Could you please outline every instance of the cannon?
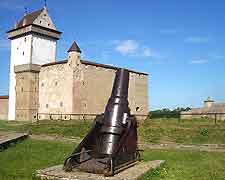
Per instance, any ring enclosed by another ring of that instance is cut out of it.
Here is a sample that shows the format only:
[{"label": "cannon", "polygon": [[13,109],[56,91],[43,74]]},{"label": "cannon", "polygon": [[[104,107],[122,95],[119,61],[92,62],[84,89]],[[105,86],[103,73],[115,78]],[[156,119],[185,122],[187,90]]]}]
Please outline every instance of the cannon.
[{"label": "cannon", "polygon": [[69,157],[65,160],[63,168],[66,171],[72,171],[74,167],[80,170],[91,173],[102,174],[106,176],[112,176],[117,173],[135,164],[140,160],[140,156],[137,144],[137,121],[135,116],[131,115],[128,100],[129,76],[129,71],[126,69],[117,69],[115,77],[112,90],[111,95],[106,106],[103,114],[97,115],[94,121],[91,129],[81,142],[75,149]]}]

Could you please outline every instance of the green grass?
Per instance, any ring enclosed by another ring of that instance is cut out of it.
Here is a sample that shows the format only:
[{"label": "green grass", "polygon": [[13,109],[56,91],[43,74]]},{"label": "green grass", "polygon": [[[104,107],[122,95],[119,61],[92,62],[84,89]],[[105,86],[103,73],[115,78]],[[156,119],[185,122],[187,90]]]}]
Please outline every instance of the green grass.
[{"label": "green grass", "polygon": [[225,153],[206,152],[192,151],[177,151],[169,150],[171,151],[165,150],[154,150],[150,151],[143,152],[144,161],[152,160],[156,160],[160,159],[162,160],[166,160],[166,164],[161,168],[145,174],[142,178],[142,180],[225,180]]},{"label": "green grass", "polygon": [[[142,154],[145,161],[152,160],[166,160],[165,166],[159,169],[152,172],[148,172],[141,180],[149,180],[147,179],[156,180],[225,180],[225,153],[211,153],[195,151],[176,151],[172,150],[168,151],[158,150],[153,150],[151,151],[146,151]],[[27,180],[32,179],[36,170],[60,164],[62,164],[67,156],[71,153],[75,146],[74,144],[67,144],[58,142],[39,141],[35,140],[28,139],[11,147],[10,147],[4,151],[0,152],[0,180]]]},{"label": "green grass", "polygon": [[[184,144],[225,144],[225,122],[220,121],[216,126],[212,119],[202,119],[182,120],[179,124],[177,119],[155,119],[151,120],[147,119],[141,124],[138,129],[139,139],[144,142],[153,143],[168,143],[172,142]],[[87,133],[91,126],[91,121],[41,121],[38,123],[30,123],[12,122],[0,121],[0,131],[10,131],[25,132],[29,132],[33,134],[39,134],[58,135],[62,136],[69,137],[73,136],[82,138]]]},{"label": "green grass", "polygon": [[0,121],[0,131],[9,131],[24,132],[28,132],[34,134],[41,134],[58,135],[68,137],[74,136],[75,137],[83,137],[88,131],[91,127],[91,122],[89,121],[41,121],[40,123],[18,122],[14,122]]},{"label": "green grass", "polygon": [[153,120],[146,120],[139,128],[139,137],[142,141],[152,143],[168,143],[172,142],[184,144],[225,144],[225,123],[221,121],[216,126],[213,121],[214,120],[204,119],[183,120],[179,124],[177,119],[155,119]]},{"label": "green grass", "polygon": [[72,151],[74,147],[74,144],[67,144],[54,142],[42,141],[28,139],[11,147],[1,152],[0,153],[0,180],[26,180],[31,179],[35,171],[36,170],[55,165],[62,164],[65,159]]}]

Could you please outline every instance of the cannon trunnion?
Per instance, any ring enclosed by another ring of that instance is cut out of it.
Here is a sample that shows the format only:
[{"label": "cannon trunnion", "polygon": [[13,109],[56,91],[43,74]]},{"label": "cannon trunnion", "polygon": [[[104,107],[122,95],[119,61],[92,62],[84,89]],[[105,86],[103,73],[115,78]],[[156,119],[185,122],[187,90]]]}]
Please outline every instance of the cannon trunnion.
[{"label": "cannon trunnion", "polygon": [[130,115],[130,110],[128,100],[129,76],[129,71],[125,69],[118,69],[115,77],[111,95],[109,99],[105,109],[104,114],[98,115],[95,119],[92,128],[86,136],[67,159],[65,160],[63,169],[66,171],[72,171],[73,167],[83,171],[92,173],[103,174],[106,176],[113,176],[117,172],[129,167],[136,163],[140,158],[137,145],[137,122],[135,116]]}]

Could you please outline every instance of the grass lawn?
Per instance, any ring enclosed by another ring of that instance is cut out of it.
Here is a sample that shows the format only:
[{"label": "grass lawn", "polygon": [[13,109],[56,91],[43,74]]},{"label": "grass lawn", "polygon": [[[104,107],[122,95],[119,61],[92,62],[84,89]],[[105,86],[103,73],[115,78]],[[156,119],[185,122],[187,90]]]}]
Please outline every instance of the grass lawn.
[{"label": "grass lawn", "polygon": [[[182,120],[179,124],[177,119],[152,119],[154,120],[147,119],[138,127],[139,139],[144,142],[155,143],[168,143],[172,142],[184,144],[225,144],[225,122],[219,122],[216,126],[213,120],[205,119]],[[75,136],[76,137],[83,137],[87,133],[91,126],[91,121],[40,121],[40,123],[30,123],[12,122],[0,121],[0,131],[10,131],[25,132],[29,132],[33,134],[42,134],[59,135],[67,137]]]},{"label": "grass lawn", "polygon": [[154,160],[161,159],[166,160],[165,166],[159,169],[152,172],[147,173],[141,180],[225,180],[225,153],[206,152],[192,151],[181,151],[153,150],[151,151],[147,151],[143,153],[144,160]]},{"label": "grass lawn", "polygon": [[[225,180],[225,153],[210,153],[195,151],[176,151],[172,150],[168,151],[156,150],[151,151],[146,151],[142,154],[145,161],[150,160],[154,160],[159,159],[166,160],[166,164],[163,168],[148,173],[141,179],[144,180],[150,179],[153,180],[199,180]],[[19,143],[12,147],[10,147],[4,151],[0,152],[0,179],[3,180],[27,180],[32,179],[35,170],[63,163],[64,159],[70,154],[75,146],[74,144],[67,144],[58,142],[39,141],[35,140],[28,139],[20,143]]]},{"label": "grass lawn", "polygon": [[70,136],[78,137],[82,137],[86,135],[92,124],[91,121],[40,121],[40,123],[21,122],[15,121],[14,122],[10,121],[11,122],[5,121],[0,121],[0,131],[9,131],[24,132],[28,132],[34,134],[42,134],[59,135],[67,137],[72,137]]},{"label": "grass lawn", "polygon": [[152,120],[146,120],[139,128],[139,137],[142,141],[146,142],[155,143],[168,143],[172,142],[184,144],[225,144],[225,122],[221,121],[216,125],[215,125],[213,120],[207,119],[202,119],[182,120],[179,124],[177,119],[154,119]]},{"label": "grass lawn", "polygon": [[71,153],[73,148],[74,148],[74,144],[68,144],[54,142],[42,141],[28,139],[11,147],[1,152],[0,153],[0,180],[28,180],[32,179],[35,170],[63,163],[64,159]]}]

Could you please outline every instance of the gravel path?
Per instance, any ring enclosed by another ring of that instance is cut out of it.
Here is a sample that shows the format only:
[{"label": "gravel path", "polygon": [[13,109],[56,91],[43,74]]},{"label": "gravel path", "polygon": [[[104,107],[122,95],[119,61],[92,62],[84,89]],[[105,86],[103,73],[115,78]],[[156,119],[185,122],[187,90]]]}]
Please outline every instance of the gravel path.
[{"label": "gravel path", "polygon": [[[172,149],[179,150],[196,150],[210,152],[225,152],[225,144],[186,144],[168,143],[154,144],[150,143],[146,143],[140,142],[139,145],[140,149],[161,149],[168,150]],[[31,135],[29,136],[33,139],[40,140],[44,140],[57,141],[64,142],[79,143],[82,139],[78,137],[68,138],[59,136],[47,135]]]}]

